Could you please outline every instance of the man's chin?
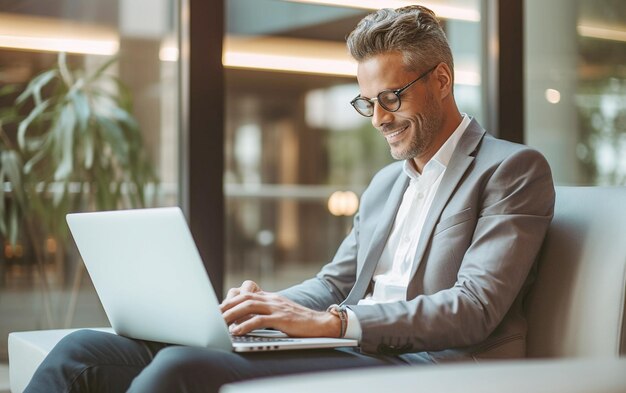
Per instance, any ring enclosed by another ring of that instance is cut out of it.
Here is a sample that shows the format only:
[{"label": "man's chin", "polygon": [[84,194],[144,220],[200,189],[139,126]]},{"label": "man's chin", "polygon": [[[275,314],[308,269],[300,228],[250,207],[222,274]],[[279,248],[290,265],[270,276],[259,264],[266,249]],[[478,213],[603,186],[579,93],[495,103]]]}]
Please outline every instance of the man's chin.
[{"label": "man's chin", "polygon": [[402,160],[410,159],[414,158],[410,155],[408,154],[394,154],[392,151],[391,154],[392,158],[399,161]]},{"label": "man's chin", "polygon": [[392,146],[390,146],[390,153],[392,157],[396,160],[403,160],[410,159],[414,158],[416,154],[415,155],[413,151],[405,149],[403,150],[395,148]]}]

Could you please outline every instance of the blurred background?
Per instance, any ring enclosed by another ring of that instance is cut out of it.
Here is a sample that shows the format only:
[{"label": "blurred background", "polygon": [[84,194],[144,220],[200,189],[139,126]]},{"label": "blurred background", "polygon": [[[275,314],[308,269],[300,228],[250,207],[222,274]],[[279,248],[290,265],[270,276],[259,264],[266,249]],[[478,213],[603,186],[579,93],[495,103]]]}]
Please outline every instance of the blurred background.
[{"label": "blurred background", "polygon": [[[6,337],[9,331],[108,325],[107,320],[62,219],[66,213],[74,211],[181,205],[186,212],[216,289],[220,292],[250,277],[270,291],[307,279],[329,260],[351,226],[362,192],[375,172],[392,161],[385,140],[348,103],[359,92],[355,77],[356,66],[347,55],[344,39],[360,19],[375,7],[394,7],[415,2],[408,1],[225,0],[206,6],[187,0],[0,0],[0,211],[3,215],[0,239],[0,362],[6,362]],[[626,2],[619,0],[564,0],[540,1],[441,0],[420,2],[440,15],[455,57],[455,94],[461,110],[475,117],[490,133],[534,146],[547,156],[559,185],[624,185],[626,174]],[[508,17],[522,25],[512,41],[504,40],[496,22],[514,2],[520,7]],[[220,44],[204,48],[189,24],[201,25],[205,14],[207,36]],[[193,71],[194,60],[220,63],[217,73]],[[506,93],[510,73],[521,75],[519,93]],[[511,68],[501,67],[512,43],[518,54]],[[503,127],[503,119],[521,119],[515,127]],[[196,208],[208,188],[210,197],[202,208]],[[193,176],[209,183],[197,188]],[[203,249],[204,240],[220,245]],[[514,106],[503,112],[502,101]]]}]

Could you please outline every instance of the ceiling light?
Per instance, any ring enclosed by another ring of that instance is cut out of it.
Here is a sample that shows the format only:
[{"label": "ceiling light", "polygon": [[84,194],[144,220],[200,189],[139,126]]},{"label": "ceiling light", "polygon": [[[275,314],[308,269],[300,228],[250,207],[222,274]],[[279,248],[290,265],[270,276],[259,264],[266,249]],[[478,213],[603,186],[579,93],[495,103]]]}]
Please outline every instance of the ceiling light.
[{"label": "ceiling light", "polygon": [[0,47],[21,50],[61,52],[102,55],[115,55],[119,49],[119,37],[115,30],[100,26],[81,24],[69,21],[56,20],[51,18],[34,17],[0,13]]},{"label": "ceiling light", "polygon": [[621,29],[616,27],[599,26],[595,26],[591,24],[584,23],[577,26],[577,30],[579,35],[584,37],[601,39],[617,41],[626,42],[626,30],[622,27]]},{"label": "ceiling light", "polygon": [[250,38],[227,36],[224,41],[223,63],[225,67],[234,68],[255,69],[328,75],[345,76],[356,76],[356,63],[348,56],[345,44],[311,40],[266,37]]},{"label": "ceiling light", "polygon": [[[226,36],[224,40],[223,65],[228,68],[264,70],[337,76],[356,77],[357,63],[348,53],[345,44],[337,42],[273,37],[248,37]],[[464,70],[455,70],[455,83],[472,86],[479,86],[481,82],[480,73]]]},{"label": "ceiling light", "polygon": [[[368,10],[374,10],[384,8],[398,8],[410,5],[415,5],[415,1],[399,0],[285,0],[292,2],[309,4],[313,4],[354,8]],[[446,19],[451,19],[474,22],[479,22],[481,19],[479,10],[473,8],[454,6],[432,2],[420,2],[420,4],[434,11],[438,17]]]}]

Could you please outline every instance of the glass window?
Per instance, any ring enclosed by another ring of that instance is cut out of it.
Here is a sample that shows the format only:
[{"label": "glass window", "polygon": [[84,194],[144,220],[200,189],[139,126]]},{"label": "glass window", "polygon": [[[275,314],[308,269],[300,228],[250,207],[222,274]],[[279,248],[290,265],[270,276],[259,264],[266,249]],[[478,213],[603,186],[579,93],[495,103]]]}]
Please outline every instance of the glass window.
[{"label": "glass window", "polygon": [[[392,161],[386,141],[372,128],[369,119],[359,116],[348,103],[359,91],[355,78],[356,66],[347,53],[345,37],[369,11],[362,1],[332,1],[226,0],[226,27],[223,60],[226,71],[226,136],[225,147],[226,165],[225,180],[227,240],[226,289],[240,284],[243,279],[255,279],[267,290],[279,289],[312,276],[324,263],[328,262],[351,227],[361,194],[376,171]],[[431,6],[442,18],[455,58],[456,78],[455,93],[460,109],[482,120],[484,88],[479,77],[483,53],[480,0],[430,2]],[[395,6],[377,0],[376,7]]]},{"label": "glass window", "polygon": [[626,3],[620,0],[581,0],[574,2],[563,0],[549,1],[530,0],[525,2],[526,80],[526,127],[525,136],[528,144],[537,148],[546,155],[552,167],[557,183],[573,185],[609,185],[626,184],[626,67]]},{"label": "glass window", "polygon": [[[177,60],[177,0],[126,0],[108,1],[86,0],[16,1],[0,0],[0,203],[2,224],[0,234],[0,338],[12,331],[85,326],[106,326],[108,322],[67,230],[63,216],[70,211],[102,210],[147,206],[174,205],[178,204],[179,82]],[[0,340],[0,361],[6,360],[6,340]]]}]

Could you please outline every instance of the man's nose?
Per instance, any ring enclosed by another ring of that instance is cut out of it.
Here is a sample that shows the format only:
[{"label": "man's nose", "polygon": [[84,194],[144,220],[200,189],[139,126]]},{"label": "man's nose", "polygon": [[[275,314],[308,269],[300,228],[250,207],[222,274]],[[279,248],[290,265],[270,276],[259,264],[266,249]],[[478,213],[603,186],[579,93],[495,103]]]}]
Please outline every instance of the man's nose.
[{"label": "man's nose", "polygon": [[392,121],[393,117],[393,113],[385,110],[381,106],[378,102],[375,102],[373,108],[372,124],[375,128],[379,128],[384,125]]}]

